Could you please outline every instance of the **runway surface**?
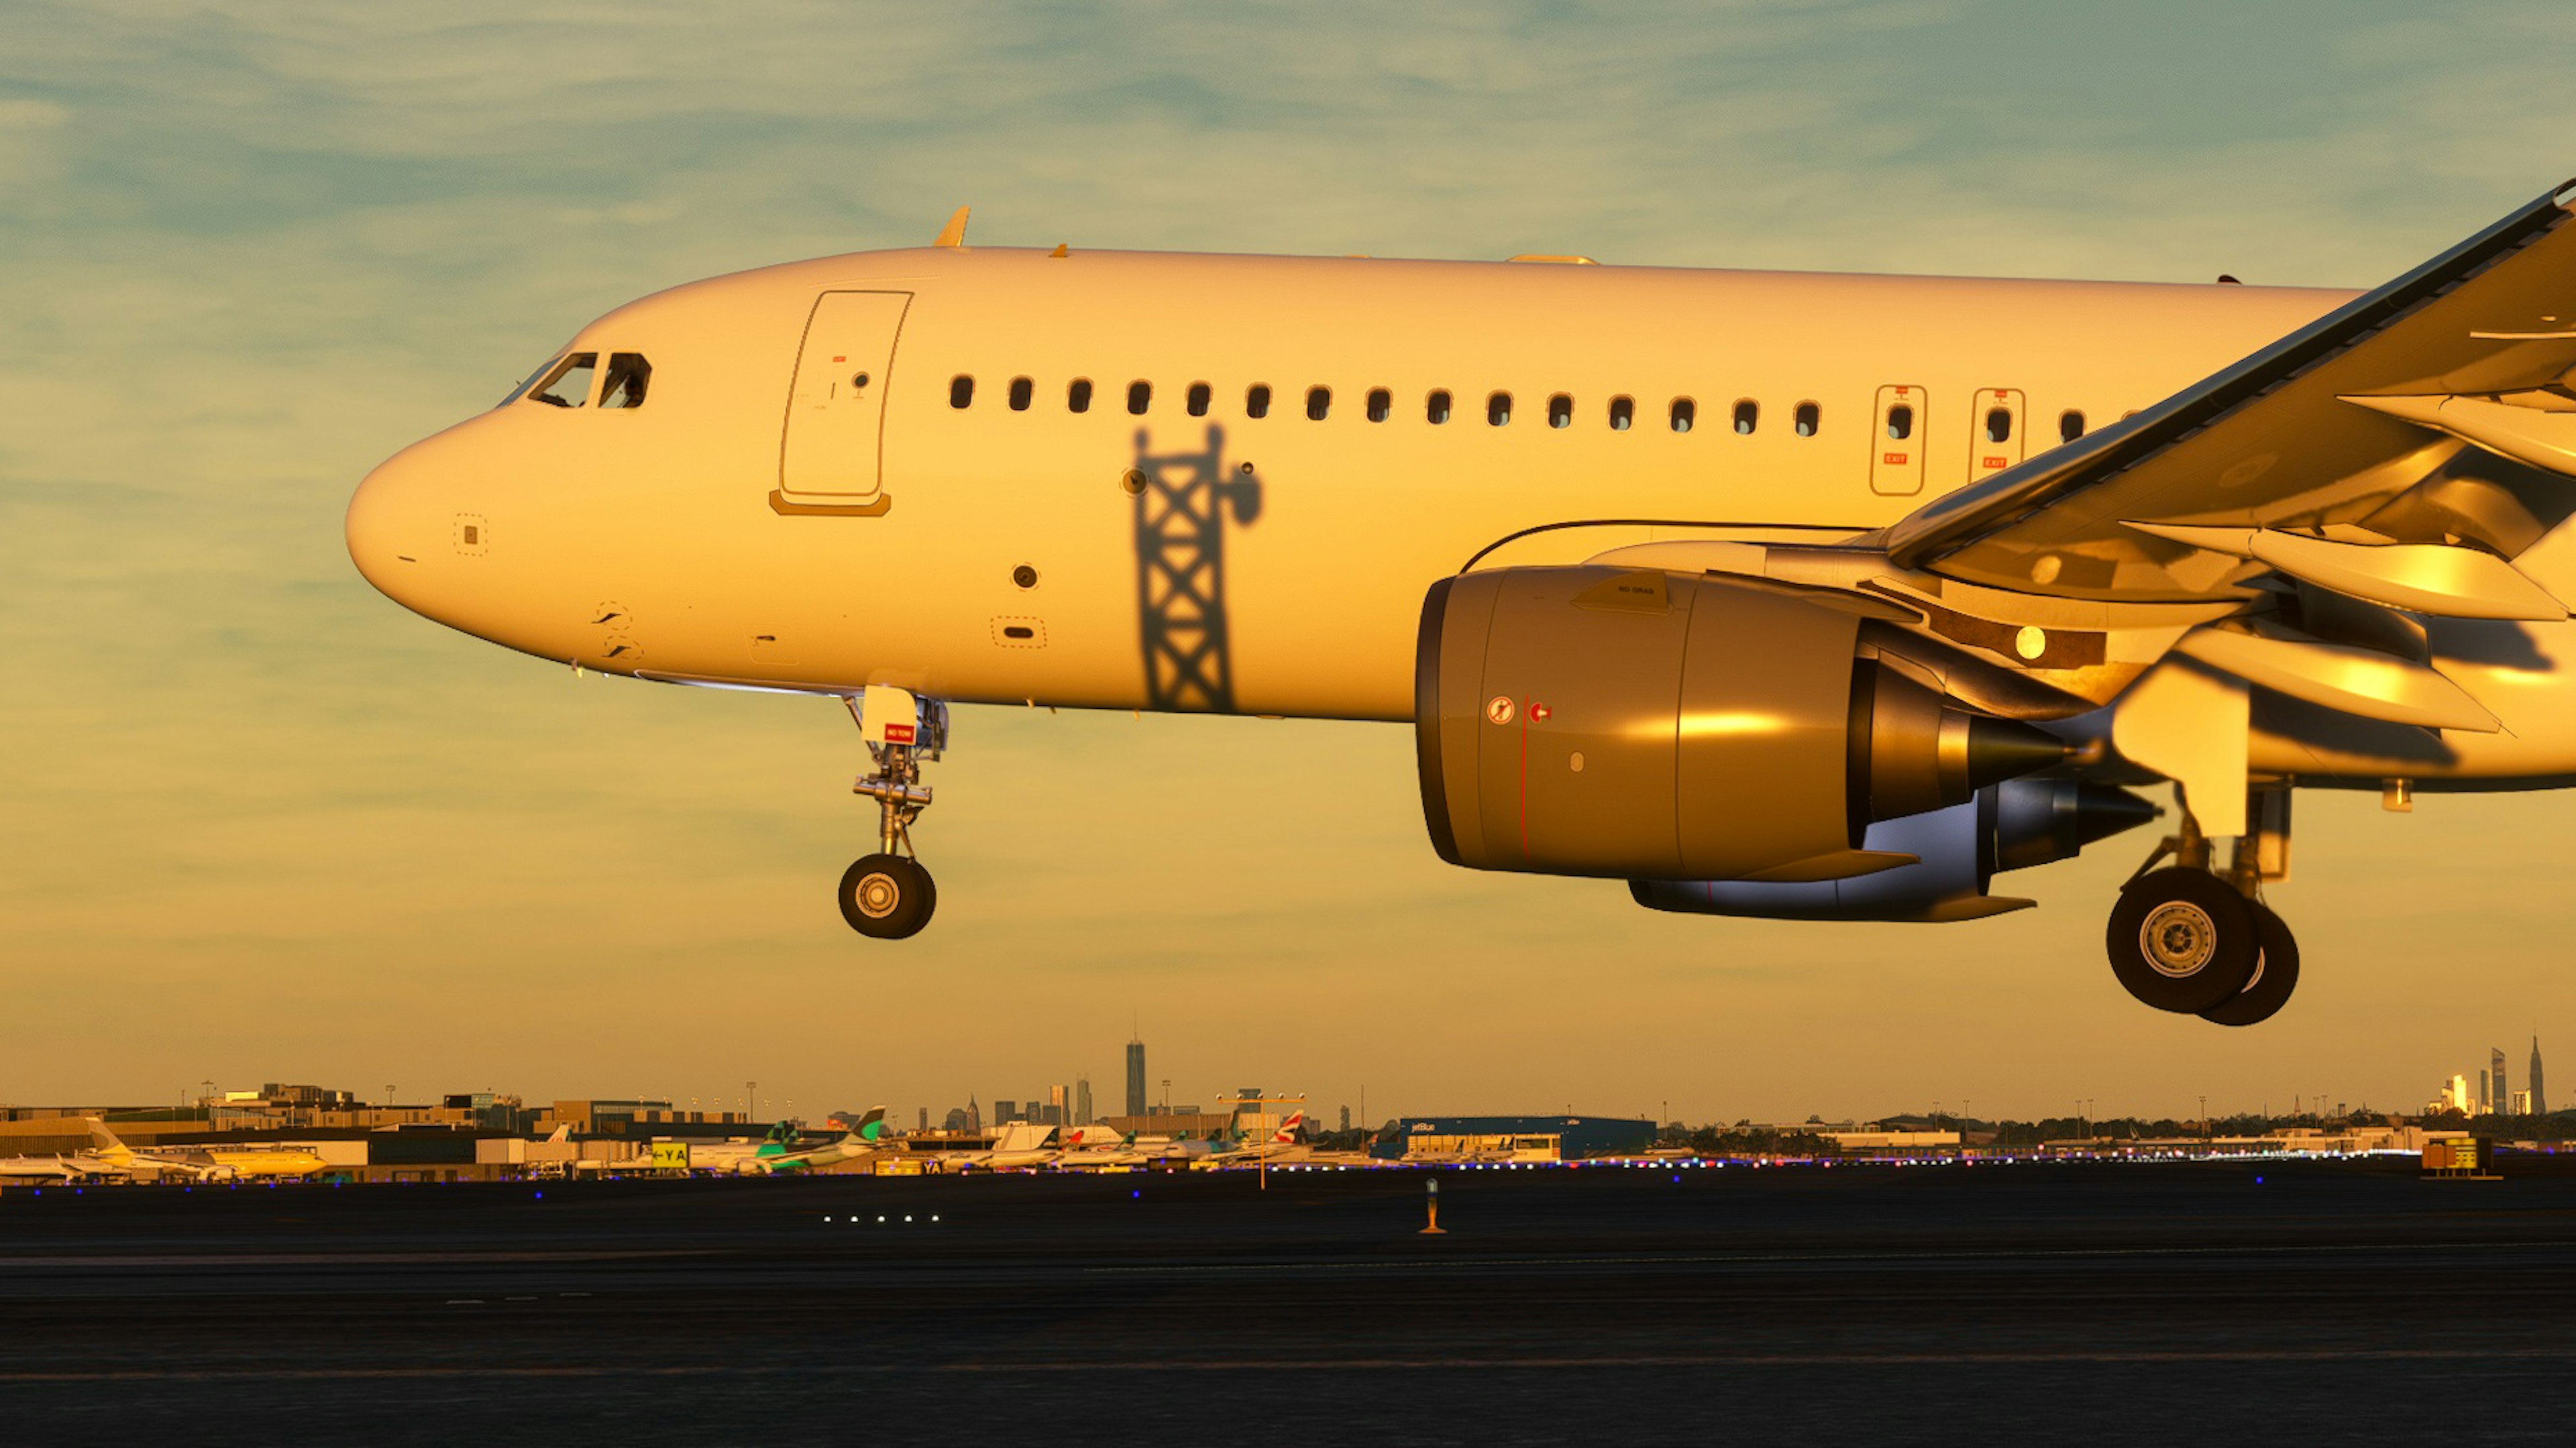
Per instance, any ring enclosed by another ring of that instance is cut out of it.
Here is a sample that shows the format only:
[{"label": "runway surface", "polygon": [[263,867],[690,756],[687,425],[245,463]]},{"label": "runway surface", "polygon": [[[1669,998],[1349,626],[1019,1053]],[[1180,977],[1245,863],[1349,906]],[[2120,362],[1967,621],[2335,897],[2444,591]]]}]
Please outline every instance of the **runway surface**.
[{"label": "runway surface", "polygon": [[0,1442],[910,1443],[1103,1442],[1514,1444],[1677,1442],[2567,1442],[2576,1430],[2576,1178],[2531,1162],[2500,1183],[2421,1181],[2397,1162],[1440,1172],[1442,1236],[1424,1236],[1424,1173],[1207,1175],[206,1189],[58,1188],[0,1196]]}]

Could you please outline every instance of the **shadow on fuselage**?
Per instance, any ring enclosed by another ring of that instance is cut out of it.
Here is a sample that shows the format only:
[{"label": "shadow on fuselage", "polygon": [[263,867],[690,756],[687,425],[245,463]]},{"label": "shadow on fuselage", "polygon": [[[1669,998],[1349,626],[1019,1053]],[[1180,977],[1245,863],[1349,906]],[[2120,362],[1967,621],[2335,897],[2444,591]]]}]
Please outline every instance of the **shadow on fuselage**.
[{"label": "shadow on fuselage", "polygon": [[1224,542],[1229,512],[1236,526],[1251,526],[1260,514],[1262,485],[1250,462],[1228,464],[1224,452],[1224,429],[1211,424],[1198,451],[1155,453],[1148,430],[1138,429],[1128,486],[1132,494],[1139,625],[1148,707],[1171,711],[1226,712],[1234,708]]}]

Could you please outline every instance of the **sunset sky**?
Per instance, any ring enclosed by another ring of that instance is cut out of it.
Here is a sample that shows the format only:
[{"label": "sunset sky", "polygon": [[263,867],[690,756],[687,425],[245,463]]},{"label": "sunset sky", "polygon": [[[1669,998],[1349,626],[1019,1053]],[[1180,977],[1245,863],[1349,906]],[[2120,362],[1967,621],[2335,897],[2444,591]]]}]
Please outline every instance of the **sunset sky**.
[{"label": "sunset sky", "polygon": [[2135,1006],[2102,962],[2102,919],[2146,832],[1997,885],[2043,908],[1960,926],[1836,926],[1655,916],[1614,883],[1479,875],[1441,864],[1423,837],[1409,730],[1380,726],[963,710],[917,841],[941,881],[938,923],[910,943],[861,942],[838,919],[831,886],[874,829],[847,786],[865,759],[838,704],[586,678],[431,625],[368,588],[341,543],[349,492],[383,456],[490,403],[579,324],[642,292],[764,262],[926,242],[961,203],[985,243],[1482,258],[1579,251],[1609,262],[2372,286],[2576,172],[2576,29],[2562,0],[2504,3],[1402,5],[234,5],[23,1],[0,9],[0,1031],[0,1102],[171,1102],[201,1081],[733,1102],[753,1078],[769,1110],[1020,1098],[1081,1074],[1113,1105],[1132,1021],[1179,1102],[1241,1086],[1307,1091],[1320,1112],[1555,1111],[1766,1119],[1946,1108],[2020,1114],[2288,1107],[2294,1095],[2404,1108],[2538,1030],[2576,1081],[2576,798],[2425,797],[2404,817],[2363,796],[2301,795],[2294,879],[2271,895],[2306,947],[2299,998],[2270,1026],[2233,1032]]}]

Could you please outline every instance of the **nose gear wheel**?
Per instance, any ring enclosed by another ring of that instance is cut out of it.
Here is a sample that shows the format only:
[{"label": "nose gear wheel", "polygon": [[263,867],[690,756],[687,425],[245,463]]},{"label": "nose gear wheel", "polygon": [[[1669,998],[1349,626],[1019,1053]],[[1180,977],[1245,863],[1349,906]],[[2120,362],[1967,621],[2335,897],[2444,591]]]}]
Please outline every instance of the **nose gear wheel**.
[{"label": "nose gear wheel", "polygon": [[[929,922],[936,905],[936,888],[928,871],[911,854],[909,826],[932,802],[932,790],[921,782],[922,764],[940,758],[947,740],[948,712],[944,703],[888,687],[871,686],[866,692],[867,706],[857,696],[845,700],[867,746],[875,769],[855,782],[852,791],[880,806],[879,850],[854,862],[841,878],[837,904],[851,929],[871,939],[901,939],[917,933]],[[871,708],[883,711],[874,729],[866,716]]]},{"label": "nose gear wheel", "polygon": [[914,935],[928,923],[936,907],[936,888],[927,871],[916,862],[898,855],[870,854],[853,863],[843,875],[839,890],[839,903],[844,918],[854,931],[871,938],[898,939]]}]

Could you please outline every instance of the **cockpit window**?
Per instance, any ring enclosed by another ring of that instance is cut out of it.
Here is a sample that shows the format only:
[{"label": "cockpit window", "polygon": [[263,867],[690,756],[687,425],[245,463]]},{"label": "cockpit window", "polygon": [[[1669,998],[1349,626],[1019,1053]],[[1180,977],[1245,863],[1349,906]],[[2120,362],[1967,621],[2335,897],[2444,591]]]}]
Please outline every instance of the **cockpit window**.
[{"label": "cockpit window", "polygon": [[585,352],[569,354],[531,395],[533,401],[563,408],[579,408],[587,403],[596,366],[597,354]]},{"label": "cockpit window", "polygon": [[495,407],[505,406],[517,401],[542,379],[552,372],[559,358],[551,357],[541,363],[509,392]]},{"label": "cockpit window", "polygon": [[634,408],[644,405],[652,369],[650,363],[641,353],[612,353],[605,375],[599,405],[603,408]]}]

